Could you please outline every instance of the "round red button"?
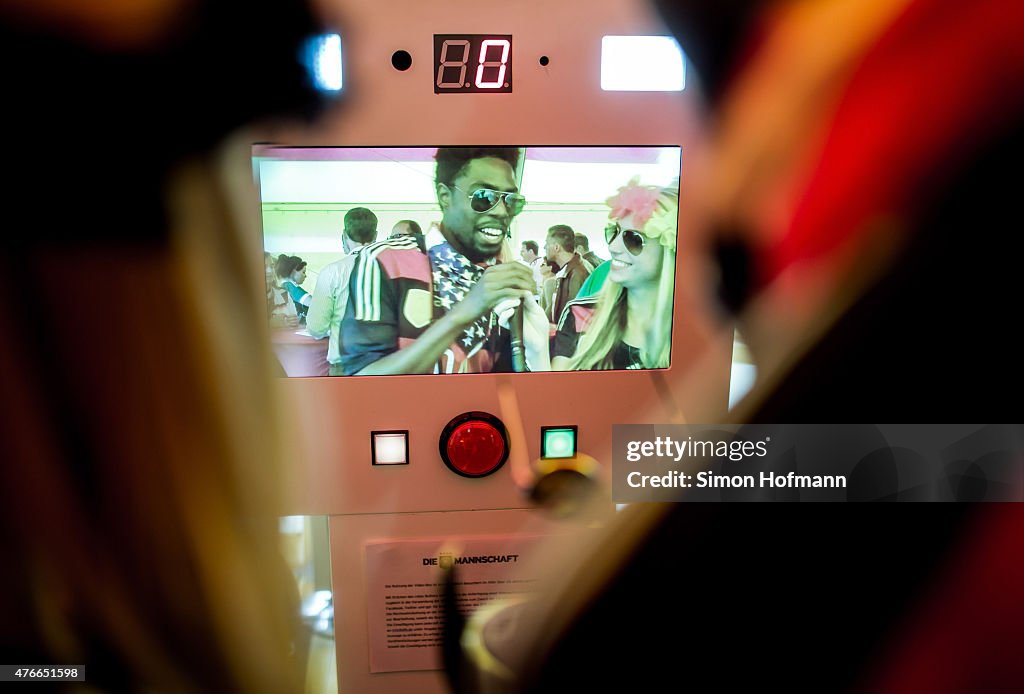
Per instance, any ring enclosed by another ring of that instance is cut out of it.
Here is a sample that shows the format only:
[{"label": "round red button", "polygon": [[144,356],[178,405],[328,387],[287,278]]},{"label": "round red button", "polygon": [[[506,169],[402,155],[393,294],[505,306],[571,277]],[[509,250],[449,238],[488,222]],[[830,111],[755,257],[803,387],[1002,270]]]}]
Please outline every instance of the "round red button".
[{"label": "round red button", "polygon": [[479,477],[488,475],[500,468],[507,458],[508,448],[503,426],[499,420],[485,413],[468,413],[454,419],[445,429],[440,440],[442,457],[447,466],[458,474],[470,477]]}]

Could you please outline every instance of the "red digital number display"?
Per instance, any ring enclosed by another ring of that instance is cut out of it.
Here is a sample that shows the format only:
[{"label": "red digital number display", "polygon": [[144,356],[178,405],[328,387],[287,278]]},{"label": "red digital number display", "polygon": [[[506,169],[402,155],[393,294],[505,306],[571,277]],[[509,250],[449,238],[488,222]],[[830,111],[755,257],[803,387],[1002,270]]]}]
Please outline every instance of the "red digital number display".
[{"label": "red digital number display", "polygon": [[446,35],[434,35],[434,93],[512,93],[511,35],[482,35],[450,34]]}]

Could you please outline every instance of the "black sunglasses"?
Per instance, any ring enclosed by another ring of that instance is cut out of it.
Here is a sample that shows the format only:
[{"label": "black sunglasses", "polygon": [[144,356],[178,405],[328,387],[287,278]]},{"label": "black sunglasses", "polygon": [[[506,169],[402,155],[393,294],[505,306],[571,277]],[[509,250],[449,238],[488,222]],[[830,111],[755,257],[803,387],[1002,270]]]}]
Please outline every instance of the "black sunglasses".
[{"label": "black sunglasses", "polygon": [[609,247],[621,232],[623,239],[623,243],[626,249],[634,256],[638,256],[642,253],[645,242],[645,237],[638,231],[630,229],[623,230],[619,224],[617,222],[606,225],[605,232],[605,238]]},{"label": "black sunglasses", "polygon": [[468,192],[454,185],[453,187],[468,195],[471,207],[475,212],[484,213],[491,211],[498,205],[499,201],[503,201],[506,207],[512,216],[519,215],[526,203],[525,197],[517,193],[500,191],[483,188]]}]

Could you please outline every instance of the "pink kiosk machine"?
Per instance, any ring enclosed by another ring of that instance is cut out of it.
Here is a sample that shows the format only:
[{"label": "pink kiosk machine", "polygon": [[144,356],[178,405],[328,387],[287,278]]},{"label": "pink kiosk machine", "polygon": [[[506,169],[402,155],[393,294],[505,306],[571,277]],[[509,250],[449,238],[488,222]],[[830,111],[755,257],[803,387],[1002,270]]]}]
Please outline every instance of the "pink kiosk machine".
[{"label": "pink kiosk machine", "polygon": [[[654,370],[444,374],[326,377],[329,338],[316,339],[303,328],[272,331],[284,375],[280,380],[294,442],[292,514],[328,517],[339,692],[425,692],[445,690],[438,654],[438,567],[458,566],[464,608],[528,589],[538,569],[527,568],[538,537],[577,530],[580,523],[536,502],[548,473],[566,468],[609,487],[613,424],[681,422],[727,410],[732,340],[714,337],[695,290],[685,191],[688,155],[698,136],[697,97],[683,85],[685,66],[672,38],[646,3],[617,0],[553,3],[528,0],[510,5],[484,5],[458,0],[439,7],[411,0],[397,0],[386,5],[350,3],[325,6],[322,19],[339,27],[343,71],[324,76],[344,93],[344,105],[318,128],[252,150],[260,190],[264,249],[273,255],[299,255],[307,264],[306,290],[313,293],[326,267],[343,257],[343,216],[354,207],[367,207],[378,217],[378,240],[386,239],[397,222],[411,218],[421,226],[425,248],[442,241],[434,159],[438,147],[511,146],[520,150],[514,185],[527,202],[507,230],[509,247],[518,256],[522,241],[534,240],[544,256],[547,230],[560,223],[586,235],[600,260],[610,259],[605,236],[609,198],[636,176],[644,184],[670,188],[685,184],[679,217],[670,367]],[[516,199],[476,200],[488,194],[464,191],[474,206],[513,205]]]}]

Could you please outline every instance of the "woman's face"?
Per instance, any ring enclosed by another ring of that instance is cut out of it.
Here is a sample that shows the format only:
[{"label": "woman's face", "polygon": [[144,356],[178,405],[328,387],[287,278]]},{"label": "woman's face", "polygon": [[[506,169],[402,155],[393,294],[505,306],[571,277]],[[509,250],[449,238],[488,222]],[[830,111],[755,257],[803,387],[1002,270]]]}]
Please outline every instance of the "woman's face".
[{"label": "woman's face", "polygon": [[305,281],[307,274],[307,270],[306,266],[303,266],[299,269],[293,271],[291,275],[291,279],[297,284],[301,284]]},{"label": "woman's face", "polygon": [[626,288],[633,288],[658,283],[664,248],[655,240],[642,235],[643,247],[639,255],[634,255],[628,250],[624,239],[626,230],[635,230],[639,228],[632,214],[617,221],[622,230],[613,240],[609,247],[612,261],[608,278]]}]

